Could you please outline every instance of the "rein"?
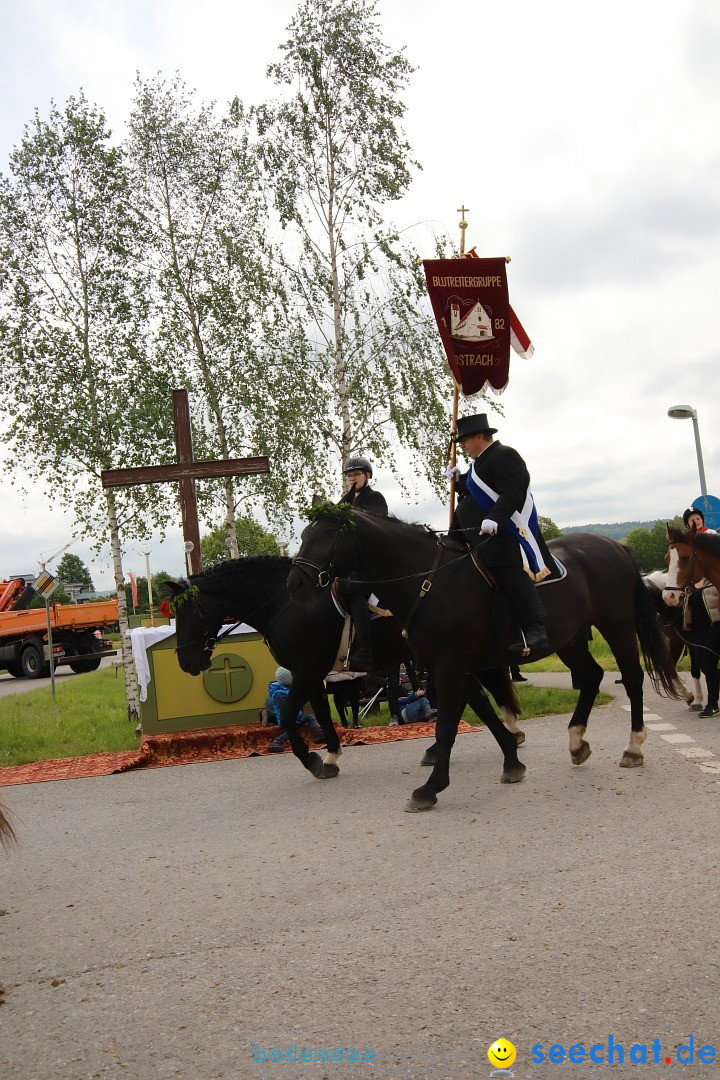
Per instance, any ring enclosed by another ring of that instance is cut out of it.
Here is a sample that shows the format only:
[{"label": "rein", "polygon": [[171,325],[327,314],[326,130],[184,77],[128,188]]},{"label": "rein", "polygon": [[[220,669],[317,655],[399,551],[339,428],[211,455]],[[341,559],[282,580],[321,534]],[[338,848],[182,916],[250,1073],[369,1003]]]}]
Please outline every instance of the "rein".
[{"label": "rein", "polygon": [[[328,565],[325,569],[310,561],[299,557],[293,559],[293,566],[297,565],[298,569],[313,580],[313,576],[304,568],[309,567],[317,572],[317,578],[314,582],[314,588],[324,588],[338,577],[332,578],[329,573],[333,568],[333,561],[337,552],[340,536],[346,527],[342,526],[337,535],[336,540]],[[353,583],[358,585],[371,586],[402,582],[420,578],[426,579],[437,571],[442,551],[446,546],[442,539],[437,539],[437,545],[440,552],[432,569],[393,578],[378,578],[365,580],[353,578]],[[475,545],[445,564],[442,568],[447,568],[473,555],[490,537],[483,537]],[[478,531],[476,530],[461,530],[463,531]],[[429,591],[429,585],[425,592]]]}]

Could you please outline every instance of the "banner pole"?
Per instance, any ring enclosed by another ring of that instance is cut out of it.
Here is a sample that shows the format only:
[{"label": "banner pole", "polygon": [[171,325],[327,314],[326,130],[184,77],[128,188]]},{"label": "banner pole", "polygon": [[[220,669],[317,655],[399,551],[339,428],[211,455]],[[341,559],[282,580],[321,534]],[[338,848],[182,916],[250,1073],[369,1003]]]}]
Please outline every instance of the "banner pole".
[{"label": "banner pole", "polygon": [[[454,468],[457,461],[457,446],[455,439],[457,432],[457,426],[459,402],[459,390],[458,383],[454,380],[453,395],[451,436],[450,450],[448,457],[448,464]],[[470,208],[465,208],[464,205],[456,211],[462,215],[459,223],[460,235],[459,253],[461,257],[465,255],[465,232],[468,226],[465,216]],[[450,482],[449,505],[449,524],[452,525],[455,509],[455,500],[456,482],[454,473]]]}]

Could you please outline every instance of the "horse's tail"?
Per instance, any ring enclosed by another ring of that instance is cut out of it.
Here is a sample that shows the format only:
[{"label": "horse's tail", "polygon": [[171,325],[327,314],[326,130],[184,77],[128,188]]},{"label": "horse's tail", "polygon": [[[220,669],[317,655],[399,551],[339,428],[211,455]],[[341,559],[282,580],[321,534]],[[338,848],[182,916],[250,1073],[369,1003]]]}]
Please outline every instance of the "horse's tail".
[{"label": "horse's tail", "polygon": [[658,616],[639,571],[637,571],[635,589],[635,625],[645,668],[657,693],[663,692],[669,697],[679,700],[683,699],[677,671],[670,655],[666,636],[661,627]]},{"label": "horse's tail", "polygon": [[7,808],[0,802],[0,846],[9,847],[17,843],[16,837],[7,815]]}]

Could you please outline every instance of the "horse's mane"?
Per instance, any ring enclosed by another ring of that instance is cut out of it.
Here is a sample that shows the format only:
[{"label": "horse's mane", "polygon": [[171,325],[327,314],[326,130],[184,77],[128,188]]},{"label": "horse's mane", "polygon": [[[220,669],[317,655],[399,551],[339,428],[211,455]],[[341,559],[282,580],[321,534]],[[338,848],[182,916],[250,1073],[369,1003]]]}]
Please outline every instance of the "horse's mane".
[{"label": "horse's mane", "polygon": [[422,531],[435,537],[437,533],[427,524],[407,522],[392,515],[379,515],[351,507],[349,503],[340,503],[336,504],[324,502],[311,508],[306,515],[310,521],[329,521],[339,525],[346,524],[353,525],[355,516],[370,522],[381,525],[389,525],[399,531],[406,530]]},{"label": "horse's mane", "polygon": [[209,569],[191,577],[189,583],[197,585],[204,583],[213,588],[230,584],[237,585],[240,580],[248,579],[255,585],[258,578],[276,577],[284,583],[289,573],[292,562],[290,558],[283,556],[260,555],[222,561]]},{"label": "horse's mane", "polygon": [[684,532],[678,529],[670,529],[671,543],[681,543],[692,547],[694,542],[699,550],[707,552],[720,558],[720,534],[699,532],[694,535],[690,532]]}]

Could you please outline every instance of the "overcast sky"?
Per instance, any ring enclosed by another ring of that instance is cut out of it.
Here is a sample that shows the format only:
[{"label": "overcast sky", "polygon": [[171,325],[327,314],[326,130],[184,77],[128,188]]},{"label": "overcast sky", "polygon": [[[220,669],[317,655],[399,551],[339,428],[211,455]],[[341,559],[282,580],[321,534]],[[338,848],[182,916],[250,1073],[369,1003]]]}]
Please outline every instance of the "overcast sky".
[{"label": "overcast sky", "polygon": [[[531,361],[513,356],[498,437],[526,456],[538,510],[561,525],[651,519],[679,513],[701,493],[692,424],[667,418],[669,405],[690,404],[697,409],[709,493],[720,495],[720,398],[717,392],[720,351],[720,6],[707,0],[610,0],[595,6],[572,0],[444,0],[381,0],[379,7],[388,45],[405,48],[416,70],[407,99],[406,131],[423,171],[390,216],[400,228],[420,224],[413,235],[418,245],[442,228],[457,236],[458,206],[469,206],[467,241],[485,256],[509,255],[510,300],[537,347]],[[289,0],[266,0],[261,4],[222,0],[27,0],[4,5],[0,63],[0,170],[7,171],[9,153],[36,109],[45,117],[51,97],[60,105],[81,87],[104,111],[119,137],[128,114],[135,74],[180,73],[204,100],[257,102],[273,95],[264,75],[297,5]],[[49,553],[71,539],[74,524],[53,506],[51,489],[23,501],[5,483],[0,494],[0,575],[35,570],[39,552]],[[376,478],[396,514],[445,526],[446,510],[421,490],[414,505],[402,499],[390,476]],[[152,552],[151,570],[182,571],[180,533]],[[73,545],[100,587],[112,586],[108,559],[94,561],[86,544]],[[129,541],[127,566],[144,575],[144,560]],[[461,411],[479,411],[469,401]]]}]

